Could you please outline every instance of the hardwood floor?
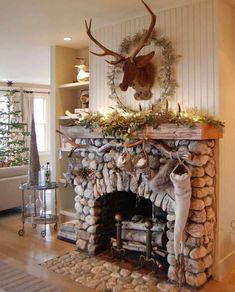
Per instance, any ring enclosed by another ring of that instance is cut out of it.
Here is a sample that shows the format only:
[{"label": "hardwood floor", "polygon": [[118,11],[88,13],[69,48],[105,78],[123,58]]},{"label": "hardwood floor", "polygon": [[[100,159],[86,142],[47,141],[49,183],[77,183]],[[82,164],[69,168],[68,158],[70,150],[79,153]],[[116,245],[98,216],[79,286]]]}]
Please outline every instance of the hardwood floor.
[{"label": "hardwood floor", "polygon": [[67,292],[84,292],[95,291],[63,276],[40,267],[39,264],[49,259],[54,258],[65,253],[76,249],[75,245],[56,239],[56,233],[53,229],[53,225],[50,229],[48,225],[46,238],[42,238],[40,233],[43,228],[39,224],[37,229],[33,229],[30,224],[25,224],[25,233],[23,237],[18,236],[18,231],[21,227],[20,214],[15,215],[0,215],[0,259],[8,263],[21,268],[29,273],[46,280],[55,286],[63,288]]},{"label": "hardwood floor", "polygon": [[[48,233],[46,238],[42,238],[40,233],[42,229],[42,226],[38,225],[37,229],[33,229],[30,224],[25,224],[25,233],[23,237],[18,237],[18,231],[21,227],[20,214],[4,215],[0,215],[0,259],[8,263],[21,268],[29,273],[46,280],[55,286],[63,288],[67,292],[85,292],[94,291],[63,276],[40,267],[39,264],[49,259],[54,258],[65,253],[76,249],[75,245],[56,239],[56,233],[52,227],[47,229]],[[235,292],[235,270],[222,281],[218,282],[211,280],[199,291],[204,292]]]}]

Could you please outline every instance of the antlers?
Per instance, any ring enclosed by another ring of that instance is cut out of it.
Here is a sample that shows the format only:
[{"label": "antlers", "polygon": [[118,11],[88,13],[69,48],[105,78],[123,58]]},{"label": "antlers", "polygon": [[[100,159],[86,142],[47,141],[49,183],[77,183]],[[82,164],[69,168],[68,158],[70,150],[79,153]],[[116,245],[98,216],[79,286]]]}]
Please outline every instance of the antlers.
[{"label": "antlers", "polygon": [[[89,26],[86,20],[85,19],[85,23],[87,34],[92,41],[97,45],[104,51],[103,53],[99,53],[91,52],[93,54],[99,56],[108,56],[108,55],[112,56],[116,58],[116,61],[105,61],[113,65],[115,65],[119,63],[120,62],[125,60],[125,57],[120,54],[116,52],[112,51],[104,46],[97,40],[94,37],[91,32],[91,29],[92,19],[90,19],[89,24]],[[134,50],[132,53],[131,58],[134,59],[141,49],[146,45],[149,38],[154,28],[156,21],[156,16],[149,7],[143,0],[141,0],[151,15],[151,22],[148,30],[147,30],[140,43]]]},{"label": "antlers", "polygon": [[154,27],[156,23],[156,16],[149,7],[143,0],[141,0],[142,2],[145,6],[149,12],[151,16],[151,22],[148,30],[147,30],[140,43],[134,50],[131,57],[133,58],[137,57],[136,56],[144,46],[146,46],[148,40],[151,35],[151,34],[154,29]]},{"label": "antlers", "polygon": [[91,33],[91,27],[92,19],[90,19],[89,23],[89,27],[88,25],[86,20],[85,19],[85,24],[87,32],[87,34],[92,41],[101,48],[104,52],[105,53],[100,53],[90,52],[93,54],[99,56],[106,56],[110,55],[115,57],[118,60],[116,61],[110,62],[106,60],[107,62],[112,64],[114,65],[124,59],[126,59],[123,56],[115,52],[110,50],[104,46],[97,40],[95,39]]}]

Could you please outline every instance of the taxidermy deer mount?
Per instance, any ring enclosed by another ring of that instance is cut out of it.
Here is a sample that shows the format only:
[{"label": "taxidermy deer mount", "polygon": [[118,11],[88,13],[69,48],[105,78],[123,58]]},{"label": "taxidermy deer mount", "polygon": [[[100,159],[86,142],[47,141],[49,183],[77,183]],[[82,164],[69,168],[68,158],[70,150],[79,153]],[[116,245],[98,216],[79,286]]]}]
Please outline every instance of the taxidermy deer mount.
[{"label": "taxidermy deer mount", "polygon": [[133,97],[137,100],[148,100],[152,97],[151,89],[154,83],[155,75],[155,69],[154,65],[150,62],[155,54],[155,50],[145,55],[136,56],[141,51],[143,47],[147,46],[150,37],[154,29],[156,21],[156,16],[148,6],[143,0],[141,0],[144,5],[149,12],[151,16],[151,22],[149,27],[144,34],[139,44],[134,48],[129,56],[124,56],[116,52],[110,50],[103,45],[97,40],[94,37],[91,32],[91,27],[92,19],[90,19],[89,26],[85,20],[86,31],[90,39],[104,51],[103,53],[98,53],[90,52],[93,54],[99,56],[112,56],[117,60],[113,61],[105,61],[112,65],[122,64],[123,73],[123,77],[122,81],[119,86],[122,91],[127,91],[128,87],[132,87],[136,91]]}]

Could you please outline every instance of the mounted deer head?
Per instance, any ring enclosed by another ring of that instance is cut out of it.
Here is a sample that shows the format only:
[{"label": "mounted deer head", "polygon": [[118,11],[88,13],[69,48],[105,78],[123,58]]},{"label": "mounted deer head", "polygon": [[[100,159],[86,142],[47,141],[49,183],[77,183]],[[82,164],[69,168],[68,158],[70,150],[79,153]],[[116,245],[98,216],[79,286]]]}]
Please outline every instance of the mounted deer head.
[{"label": "mounted deer head", "polygon": [[117,60],[113,61],[105,61],[109,63],[109,64],[116,65],[120,63],[122,64],[123,74],[124,72],[122,81],[119,86],[122,91],[127,91],[128,87],[132,87],[136,91],[134,95],[136,100],[146,100],[150,99],[152,95],[151,90],[154,83],[155,75],[155,69],[154,65],[150,62],[153,57],[155,52],[153,51],[150,53],[145,55],[137,56],[141,49],[147,45],[152,32],[153,32],[156,21],[156,16],[151,10],[145,2],[141,0],[149,12],[151,16],[151,22],[148,30],[144,34],[140,42],[133,50],[130,56],[126,57],[116,52],[110,50],[104,46],[97,40],[94,37],[91,33],[91,26],[92,20],[90,20],[89,25],[85,22],[87,33],[90,39],[104,51],[103,53],[98,53],[90,52],[93,54],[99,56],[112,56]]}]

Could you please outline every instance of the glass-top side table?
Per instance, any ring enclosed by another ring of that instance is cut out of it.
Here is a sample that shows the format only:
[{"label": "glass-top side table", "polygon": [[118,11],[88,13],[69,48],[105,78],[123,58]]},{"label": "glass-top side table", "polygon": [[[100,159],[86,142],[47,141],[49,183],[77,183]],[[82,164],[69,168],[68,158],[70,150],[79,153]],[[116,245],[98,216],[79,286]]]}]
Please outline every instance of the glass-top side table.
[{"label": "glass-top side table", "polygon": [[[19,188],[22,192],[22,218],[21,216],[23,226],[18,232],[19,237],[24,235],[24,224],[27,223],[32,224],[32,228],[36,228],[38,224],[44,224],[44,230],[41,231],[41,236],[44,237],[46,236],[46,224],[54,224],[54,230],[57,230],[58,215],[57,214],[57,192],[58,184],[54,181],[43,186],[35,185],[30,185],[27,183],[23,183],[19,185]],[[47,190],[55,190],[54,203],[54,212],[47,212]],[[33,194],[27,195],[29,198],[28,202],[26,203],[26,191],[33,191]]]}]

